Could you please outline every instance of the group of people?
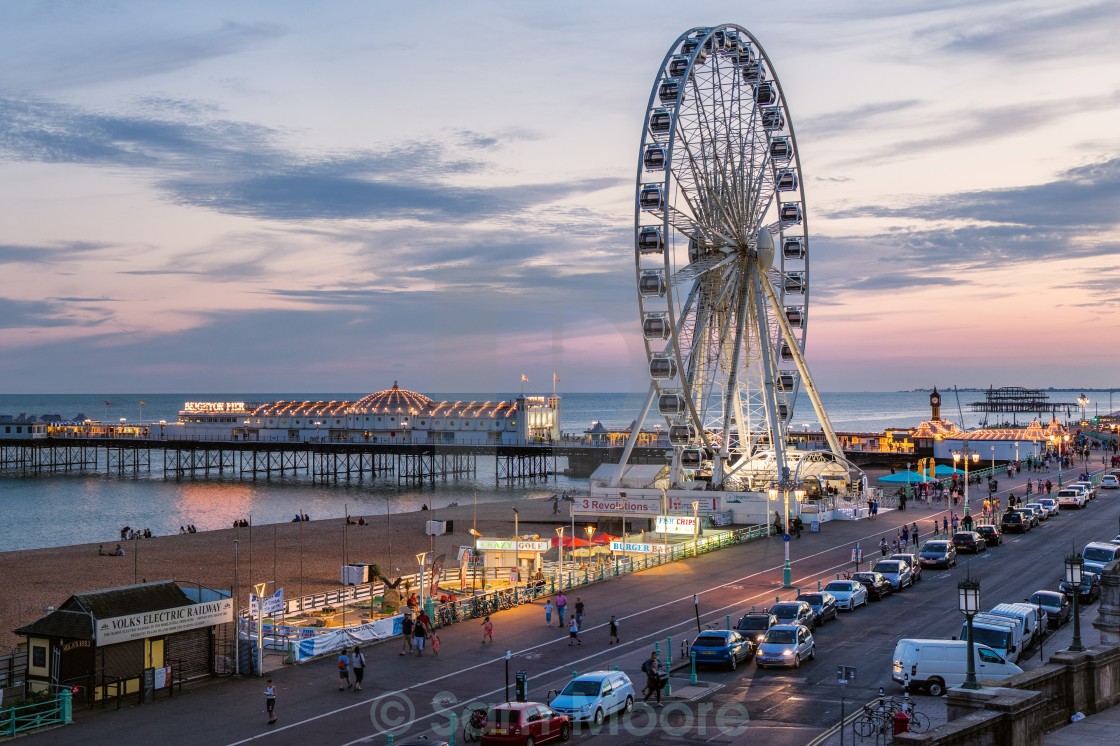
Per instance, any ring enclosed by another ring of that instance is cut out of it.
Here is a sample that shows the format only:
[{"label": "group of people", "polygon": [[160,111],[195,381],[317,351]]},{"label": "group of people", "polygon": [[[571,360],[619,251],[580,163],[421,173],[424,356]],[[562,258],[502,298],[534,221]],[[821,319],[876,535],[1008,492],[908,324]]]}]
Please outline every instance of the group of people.
[{"label": "group of people", "polygon": [[[294,517],[291,522],[306,522],[310,520],[309,516],[305,513],[301,512],[300,513],[296,513]],[[245,525],[248,525],[246,521]]]},{"label": "group of people", "polygon": [[189,524],[185,526],[181,525],[179,531],[180,534],[193,534],[198,532],[194,524]]},{"label": "group of people", "polygon": [[[364,670],[367,664],[364,654],[360,650],[360,646],[355,646],[351,655],[347,655],[348,650],[344,649],[340,654],[337,660],[337,664],[339,672],[339,691],[352,688],[361,692],[364,675]],[[274,721],[274,713],[270,710],[270,723]],[[354,675],[354,681],[351,683],[350,674],[352,670]]]},{"label": "group of people", "polygon": [[123,540],[133,540],[143,538],[152,538],[152,534],[150,529],[146,528],[142,530],[134,529],[127,525],[120,530],[120,538]]},{"label": "group of people", "polygon": [[440,640],[432,625],[432,621],[422,609],[415,614],[415,620],[412,612],[415,607],[409,606],[409,612],[404,614],[401,621],[402,648],[400,655],[411,655],[414,651],[417,656],[422,656],[424,648],[429,641],[434,655],[438,656],[440,648]]},{"label": "group of people", "polygon": [[347,515],[345,518],[346,525],[358,525],[363,526],[368,525],[364,517],[360,516],[355,520],[351,516]]},{"label": "group of people", "polygon": [[99,545],[98,550],[98,556],[125,556],[125,551],[121,544],[118,544],[113,551],[106,552],[103,545]]}]

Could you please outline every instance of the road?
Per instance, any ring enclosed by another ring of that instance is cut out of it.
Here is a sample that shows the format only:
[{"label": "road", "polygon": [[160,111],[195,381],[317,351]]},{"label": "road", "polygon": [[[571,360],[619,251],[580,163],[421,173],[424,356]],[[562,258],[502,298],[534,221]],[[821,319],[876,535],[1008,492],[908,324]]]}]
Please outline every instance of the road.
[{"label": "road", "polygon": [[[515,672],[523,668],[530,676],[530,699],[542,701],[575,673],[618,666],[641,686],[640,664],[656,641],[678,663],[681,643],[697,632],[693,593],[698,595],[701,624],[732,622],[744,611],[796,595],[781,588],[782,542],[777,536],[581,589],[569,597],[581,596],[587,607],[582,645],[569,647],[566,632],[545,626],[541,602],[502,612],[494,616],[495,642],[483,646],[478,622],[466,622],[441,630],[441,656],[402,657],[395,643],[367,647],[368,668],[365,692],[337,691],[337,670],[332,659],[281,668],[272,674],[278,689],[278,724],[266,726],[261,680],[220,680],[190,689],[171,699],[119,712],[79,713],[75,725],[33,736],[41,743],[71,743],[77,736],[88,742],[147,743],[157,734],[162,743],[315,744],[387,743],[386,733],[446,737],[449,712],[461,713],[474,701],[493,703],[506,700],[506,649],[511,651],[508,679],[511,689]],[[576,733],[573,742],[622,744],[727,743],[764,740],[770,746],[806,744],[839,719],[838,665],[856,666],[859,678],[845,692],[848,701],[868,701],[881,685],[891,692],[890,659],[896,640],[904,636],[947,637],[959,634],[962,617],[956,606],[956,583],[967,571],[981,580],[982,606],[1023,599],[1039,587],[1056,588],[1065,554],[1089,541],[1114,537],[1120,516],[1120,493],[1103,492],[1084,511],[1066,511],[1027,534],[1008,537],[1004,546],[973,558],[963,554],[958,569],[927,573],[918,586],[828,623],[816,632],[817,658],[795,671],[759,670],[745,663],[735,672],[705,669],[698,672],[701,686],[688,689],[688,670],[674,674],[672,703],[658,709],[639,707],[631,718],[610,718],[598,736],[585,729]],[[795,586],[811,589],[851,567],[850,552],[858,541],[868,557],[882,535],[893,536],[897,526],[917,520],[924,536],[941,509],[912,508],[902,512],[885,512],[872,521],[826,523],[821,531],[791,542]],[[612,613],[621,620],[621,645],[608,645],[607,621]],[[1000,486],[1021,495],[1026,478],[1039,475],[1023,472]],[[1081,633],[1087,646],[1100,638],[1087,623]]]}]

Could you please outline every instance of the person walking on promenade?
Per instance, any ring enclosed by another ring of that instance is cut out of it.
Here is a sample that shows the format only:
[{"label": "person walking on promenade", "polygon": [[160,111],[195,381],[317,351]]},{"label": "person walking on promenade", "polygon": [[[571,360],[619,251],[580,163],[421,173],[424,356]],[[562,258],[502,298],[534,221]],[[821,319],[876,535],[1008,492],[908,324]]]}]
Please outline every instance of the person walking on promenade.
[{"label": "person walking on promenade", "polygon": [[424,621],[425,617],[421,616],[416,621],[413,628],[413,646],[417,653],[418,657],[422,656],[427,636],[429,631],[428,624]]},{"label": "person walking on promenade", "polygon": [[956,513],[954,511],[951,515],[950,520],[952,528],[953,533],[956,533],[958,528],[959,523],[959,519]]},{"label": "person walking on promenade", "polygon": [[493,624],[491,621],[490,616],[486,616],[481,624],[483,631],[481,643],[484,644],[489,640],[492,645],[493,641]]},{"label": "person walking on promenade", "polygon": [[403,640],[400,655],[403,656],[407,654],[411,654],[413,650],[413,644],[412,640],[414,623],[411,614],[406,613],[403,617],[401,623],[401,632]]},{"label": "person walking on promenade", "polygon": [[568,629],[569,633],[569,646],[573,646],[573,641],[582,646],[582,642],[579,636],[580,627],[575,616],[573,616]]},{"label": "person walking on promenade", "polygon": [[272,724],[276,722],[275,708],[276,696],[276,690],[272,679],[268,679],[266,685],[264,692],[266,699],[266,708],[269,718],[268,723]]},{"label": "person walking on promenade", "polygon": [[544,607],[544,611],[546,623],[546,627],[551,627],[551,621],[553,610],[553,605],[551,599],[547,599]]},{"label": "person walking on promenade", "polygon": [[882,556],[885,557],[889,550],[889,546],[887,541],[885,537],[882,537],[880,543],[879,548]]},{"label": "person walking on promenade", "polygon": [[360,650],[359,646],[355,646],[353,650],[352,667],[354,672],[355,686],[355,691],[361,691],[364,674],[364,669],[366,666],[366,660],[364,655]]},{"label": "person walking on promenade", "polygon": [[916,551],[919,547],[919,532],[918,525],[916,521],[914,521],[911,526],[911,538],[913,546]]},{"label": "person walking on promenade", "polygon": [[438,657],[441,643],[438,633],[433,630],[430,637],[431,643],[431,648],[434,655]]},{"label": "person walking on promenade", "polygon": [[574,620],[581,631],[582,625],[585,607],[585,606],[580,597],[577,596],[575,607]]},{"label": "person walking on promenade", "polygon": [[643,702],[648,702],[651,696],[656,695],[657,704],[661,704],[661,690],[664,685],[664,681],[667,677],[664,666],[659,659],[657,651],[653,651],[649,659],[643,663],[642,670],[647,676],[646,686],[643,690]]},{"label": "person walking on promenade", "polygon": [[949,521],[948,517],[943,517],[942,522],[943,531],[948,539],[949,527]]},{"label": "person walking on promenade", "polygon": [[[350,661],[344,649],[340,654],[337,660],[337,664],[339,672],[339,692],[345,689],[352,688],[353,685],[350,679]],[[345,681],[345,687],[343,684]]]},{"label": "person walking on promenade", "polygon": [[555,602],[556,609],[558,616],[558,628],[563,629],[565,628],[565,616],[567,603],[567,599],[562,590],[556,597]]},{"label": "person walking on promenade", "polygon": [[620,643],[619,632],[619,625],[618,621],[614,615],[611,615],[609,623],[609,644],[615,644],[616,642]]}]

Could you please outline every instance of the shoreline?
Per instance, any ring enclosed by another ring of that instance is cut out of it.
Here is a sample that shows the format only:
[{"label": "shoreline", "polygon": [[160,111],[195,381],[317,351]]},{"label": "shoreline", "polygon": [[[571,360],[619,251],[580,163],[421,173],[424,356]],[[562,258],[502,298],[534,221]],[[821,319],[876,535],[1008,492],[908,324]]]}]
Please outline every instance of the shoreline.
[{"label": "shoreline", "polygon": [[[571,524],[566,512],[553,516],[550,498],[535,498],[495,502],[383,514],[367,520],[367,525],[346,525],[343,517],[296,522],[262,524],[247,528],[227,528],[133,540],[103,542],[105,553],[111,553],[119,542],[126,554],[122,557],[98,555],[99,542],[0,552],[0,573],[5,579],[5,592],[0,598],[0,652],[11,650],[26,639],[11,631],[45,615],[47,606],[59,607],[72,594],[148,581],[173,580],[227,590],[233,589],[235,550],[240,606],[247,606],[251,583],[269,581],[269,593],[282,586],[287,599],[340,587],[339,568],[348,563],[378,564],[386,574],[416,572],[415,554],[430,551],[447,556],[447,563],[453,565],[459,546],[473,546],[474,540],[468,530],[475,527],[484,537],[508,538],[514,534],[514,508],[519,509],[519,533],[551,538],[554,527]],[[454,521],[454,533],[430,537],[423,532],[427,520]],[[352,521],[364,514],[353,513]]]}]

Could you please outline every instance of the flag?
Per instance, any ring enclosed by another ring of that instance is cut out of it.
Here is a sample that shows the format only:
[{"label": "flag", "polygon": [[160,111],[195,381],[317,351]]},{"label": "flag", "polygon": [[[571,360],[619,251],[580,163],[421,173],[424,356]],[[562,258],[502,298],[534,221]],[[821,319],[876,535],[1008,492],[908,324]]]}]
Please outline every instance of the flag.
[{"label": "flag", "polygon": [[522,373],[524,374],[521,374],[521,378],[522,382],[528,382],[529,380],[526,374]]},{"label": "flag", "polygon": [[105,400],[104,403],[105,406],[112,406],[112,402],[108,400]]},{"label": "flag", "polygon": [[139,406],[143,406],[147,403],[143,400],[140,400],[139,404],[141,405]]}]

